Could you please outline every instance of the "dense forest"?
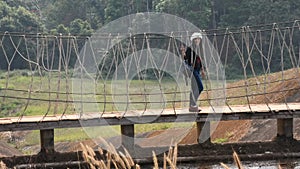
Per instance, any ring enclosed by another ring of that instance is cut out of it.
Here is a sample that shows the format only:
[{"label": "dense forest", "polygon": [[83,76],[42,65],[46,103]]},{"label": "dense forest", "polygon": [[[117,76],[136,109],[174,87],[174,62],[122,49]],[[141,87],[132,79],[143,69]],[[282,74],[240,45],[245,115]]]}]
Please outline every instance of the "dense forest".
[{"label": "dense forest", "polygon": [[36,33],[36,32],[86,34],[91,33],[105,24],[120,17],[139,12],[162,12],[176,15],[187,20],[202,29],[211,29],[231,27],[239,27],[245,25],[256,25],[268,23],[292,21],[298,19],[300,15],[300,1],[296,0],[203,0],[191,0],[187,1],[183,0],[46,0],[4,0],[0,2],[0,31]]},{"label": "dense forest", "polygon": [[[3,51],[0,52],[0,59],[3,60],[4,55],[14,56],[15,51],[11,50],[9,46],[12,39],[4,38],[5,32],[35,34],[39,33],[56,35],[59,34],[85,35],[89,36],[104,25],[114,20],[127,15],[142,12],[161,12],[175,15],[185,19],[202,29],[207,30],[211,30],[227,28],[240,28],[245,25],[261,25],[269,23],[280,23],[293,21],[300,18],[300,0],[203,0],[105,0],[4,0],[0,2],[0,30],[2,41],[2,47]],[[16,58],[9,69],[17,69],[28,68],[22,60]],[[20,46],[20,53],[25,52],[30,53],[30,45],[22,50]],[[8,69],[7,63],[1,62],[0,69]],[[70,62],[71,67],[75,62],[74,57]],[[37,45],[33,41],[32,46]],[[232,60],[238,56],[232,56]]]}]

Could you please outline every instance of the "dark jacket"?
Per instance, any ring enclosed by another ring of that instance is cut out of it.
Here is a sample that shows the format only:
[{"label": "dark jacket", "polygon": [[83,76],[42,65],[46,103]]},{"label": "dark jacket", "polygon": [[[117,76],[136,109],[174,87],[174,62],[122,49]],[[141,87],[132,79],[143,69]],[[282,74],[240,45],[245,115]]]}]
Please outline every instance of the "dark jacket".
[{"label": "dark jacket", "polygon": [[184,59],[186,60],[186,62],[196,70],[200,71],[203,67],[202,68],[202,64],[200,56],[196,54],[196,52],[189,47],[188,47],[186,51]]}]

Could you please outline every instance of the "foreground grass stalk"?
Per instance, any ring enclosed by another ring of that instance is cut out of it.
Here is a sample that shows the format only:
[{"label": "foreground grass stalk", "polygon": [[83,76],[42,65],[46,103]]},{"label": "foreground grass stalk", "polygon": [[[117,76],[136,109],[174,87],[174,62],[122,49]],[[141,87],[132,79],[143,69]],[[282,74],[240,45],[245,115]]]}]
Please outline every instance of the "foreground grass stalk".
[{"label": "foreground grass stalk", "polygon": [[[98,148],[98,150],[100,154],[104,159],[97,159],[97,156],[94,150],[90,147],[86,145],[81,144],[83,155],[84,160],[88,163],[90,168],[93,169],[111,169],[111,163],[113,166],[113,168],[120,169],[140,169],[139,165],[135,163],[127,149],[123,147],[124,151],[124,153],[119,151],[120,152],[117,151],[111,143],[108,143],[103,139],[102,138],[103,144],[107,146],[108,150],[105,154],[103,148]],[[177,167],[177,163],[178,149],[177,145],[174,147],[170,146],[168,153],[169,154],[164,153],[163,164],[162,168],[165,169],[169,168],[174,169],[178,168]],[[233,153],[233,157],[235,164],[238,169],[244,169],[240,159],[239,158],[238,154],[234,151]],[[160,168],[158,160],[156,153],[152,150],[153,162],[153,169],[158,169]],[[229,167],[223,163],[219,164],[225,169],[230,169],[230,167]]]},{"label": "foreground grass stalk", "polygon": [[154,151],[152,151],[153,157],[154,167],[152,168],[156,169],[159,169],[158,161],[156,155]]},{"label": "foreground grass stalk", "polygon": [[1,161],[0,162],[0,169],[7,169],[7,166],[5,165],[6,164]]},{"label": "foreground grass stalk", "polygon": [[244,169],[244,168],[239,158],[238,154],[234,151],[233,154],[233,158],[237,167],[240,169]]},{"label": "foreground grass stalk", "polygon": [[[238,154],[234,151],[233,152],[233,157],[235,164],[236,165],[238,169],[244,169],[244,168],[239,158]],[[230,169],[230,167],[229,167],[225,164],[224,163],[220,163],[221,166],[225,169]]]}]

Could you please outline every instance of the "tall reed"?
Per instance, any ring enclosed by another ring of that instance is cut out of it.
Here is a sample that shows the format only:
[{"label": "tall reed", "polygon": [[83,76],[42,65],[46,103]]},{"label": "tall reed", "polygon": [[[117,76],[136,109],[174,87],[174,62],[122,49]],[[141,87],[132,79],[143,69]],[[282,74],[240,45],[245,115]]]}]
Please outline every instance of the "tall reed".
[{"label": "tall reed", "polygon": [[[124,151],[124,152],[117,151],[112,144],[111,144],[107,142],[103,139],[101,139],[101,141],[107,150],[106,152],[101,148],[99,146],[98,151],[102,157],[101,159],[97,157],[97,156],[94,150],[90,147],[81,143],[82,150],[82,154],[83,158],[88,164],[90,169],[109,169],[113,168],[120,169],[140,169],[140,165],[134,162],[134,161],[127,149],[123,147]],[[153,169],[160,169],[158,168],[168,169],[166,168],[176,169],[177,161],[177,156],[178,150],[177,146],[173,147],[170,147],[168,154],[164,154],[163,166],[159,168],[159,164],[158,159],[154,151],[152,152],[154,165]]]}]

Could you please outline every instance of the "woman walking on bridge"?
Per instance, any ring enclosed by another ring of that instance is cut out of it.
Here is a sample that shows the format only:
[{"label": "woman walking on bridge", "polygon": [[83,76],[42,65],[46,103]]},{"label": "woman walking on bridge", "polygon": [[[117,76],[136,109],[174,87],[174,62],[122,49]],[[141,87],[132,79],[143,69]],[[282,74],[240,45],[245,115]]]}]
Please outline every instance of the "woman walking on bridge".
[{"label": "woman walking on bridge", "polygon": [[[201,43],[202,41],[202,34],[198,32],[192,34],[191,39],[192,43],[191,47],[187,47],[184,58],[187,64],[192,67],[193,73],[191,77],[191,85],[190,100],[190,104],[189,111],[192,112],[198,112],[202,110],[198,108],[197,101],[200,95],[203,90],[203,86],[202,79],[205,75],[204,69],[202,65],[201,58],[203,51]],[[201,76],[200,74],[201,71]]]}]

